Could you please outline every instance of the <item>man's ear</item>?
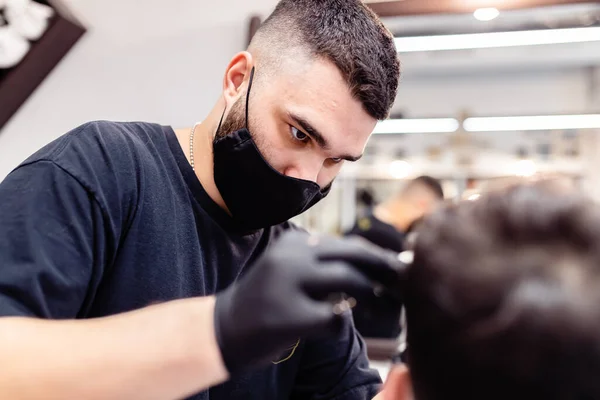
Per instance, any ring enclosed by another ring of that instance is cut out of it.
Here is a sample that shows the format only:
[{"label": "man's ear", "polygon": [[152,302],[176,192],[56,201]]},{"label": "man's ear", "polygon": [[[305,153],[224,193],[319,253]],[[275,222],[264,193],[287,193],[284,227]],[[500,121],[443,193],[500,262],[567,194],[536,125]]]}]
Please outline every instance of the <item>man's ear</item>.
[{"label": "man's ear", "polygon": [[384,387],[382,400],[412,400],[413,398],[409,369],[404,365],[400,365],[392,368],[387,377]]},{"label": "man's ear", "polygon": [[223,86],[223,94],[228,107],[234,104],[244,91],[249,82],[252,69],[254,66],[254,60],[252,54],[246,51],[242,51],[234,56],[229,63],[224,77]]}]

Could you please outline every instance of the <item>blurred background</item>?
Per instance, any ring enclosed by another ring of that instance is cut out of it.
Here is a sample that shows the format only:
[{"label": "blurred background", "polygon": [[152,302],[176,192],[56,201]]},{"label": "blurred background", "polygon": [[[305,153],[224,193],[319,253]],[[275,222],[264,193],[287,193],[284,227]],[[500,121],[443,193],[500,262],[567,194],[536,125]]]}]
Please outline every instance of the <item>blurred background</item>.
[{"label": "blurred background", "polygon": [[[447,201],[477,197],[480,193],[515,180],[543,176],[558,177],[600,200],[600,3],[592,2],[549,0],[471,1],[459,0],[368,1],[394,34],[404,70],[399,92],[390,120],[380,123],[361,162],[345,166],[328,199],[295,219],[310,230],[339,233],[349,229],[366,206],[365,192],[377,203],[400,191],[407,181],[424,173],[441,180]],[[254,29],[276,4],[277,0],[230,0],[212,1],[186,0],[52,0],[34,2],[52,7],[52,13],[45,14],[46,24],[37,31],[26,24],[20,28],[21,39],[14,39],[16,22],[0,0],[0,180],[35,150],[74,127],[89,120],[144,120],[185,128],[202,119],[219,95],[222,75],[231,56],[245,47]],[[42,9],[35,13],[41,21]]]}]

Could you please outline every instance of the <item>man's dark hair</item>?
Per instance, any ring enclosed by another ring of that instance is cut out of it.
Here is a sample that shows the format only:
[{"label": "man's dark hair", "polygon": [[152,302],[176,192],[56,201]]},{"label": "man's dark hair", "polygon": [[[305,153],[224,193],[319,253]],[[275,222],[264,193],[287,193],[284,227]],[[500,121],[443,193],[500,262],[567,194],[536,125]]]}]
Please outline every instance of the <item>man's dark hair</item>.
[{"label": "man's dark hair", "polygon": [[417,187],[424,187],[428,190],[438,199],[443,199],[444,197],[443,189],[440,181],[430,176],[423,175],[416,178],[410,181],[404,190],[408,191],[412,188]]},{"label": "man's dark hair", "polygon": [[413,263],[407,274],[406,305],[408,333],[408,360],[417,400],[459,399],[463,400],[538,399],[551,400],[600,399],[600,244],[600,207],[578,194],[562,192],[541,185],[513,187],[507,191],[487,195],[474,202],[467,202],[435,212],[419,227]]},{"label": "man's dark hair", "polygon": [[329,60],[338,67],[349,86],[352,95],[362,103],[368,114],[381,121],[387,117],[395,99],[399,82],[400,66],[393,37],[376,15],[359,0],[281,0],[273,12],[260,27],[252,41],[250,48],[269,46],[274,59],[269,64],[280,64],[280,58],[289,56],[285,50],[292,48],[302,48],[312,56]]}]

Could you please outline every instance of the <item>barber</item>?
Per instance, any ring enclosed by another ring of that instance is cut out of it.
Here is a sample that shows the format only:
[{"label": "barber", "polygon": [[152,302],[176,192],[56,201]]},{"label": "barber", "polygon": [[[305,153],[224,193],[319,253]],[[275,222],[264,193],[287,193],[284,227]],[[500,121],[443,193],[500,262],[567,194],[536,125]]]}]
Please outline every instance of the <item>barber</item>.
[{"label": "barber", "polygon": [[248,50],[235,55],[226,68],[218,101],[200,125],[182,130],[150,123],[91,122],[76,128],[31,156],[0,183],[0,397],[24,399],[172,399],[189,396],[193,399],[370,399],[379,391],[380,377],[368,367],[363,345],[347,315],[329,301],[329,294],[354,291],[368,284],[374,261],[358,265],[341,257],[322,260],[304,237],[284,234],[295,229],[287,220],[311,207],[325,197],[344,160],[358,160],[377,121],[386,117],[397,92],[399,66],[392,36],[360,0],[282,0],[255,36]]}]

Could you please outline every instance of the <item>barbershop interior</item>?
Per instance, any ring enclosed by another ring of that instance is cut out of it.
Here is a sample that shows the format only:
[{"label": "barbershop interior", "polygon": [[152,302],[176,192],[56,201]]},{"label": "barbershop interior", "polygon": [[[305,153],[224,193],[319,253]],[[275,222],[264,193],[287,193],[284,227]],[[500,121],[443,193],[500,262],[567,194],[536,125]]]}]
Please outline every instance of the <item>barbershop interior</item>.
[{"label": "barbershop interior", "polygon": [[[600,324],[600,294],[600,124],[600,2],[569,0],[85,0],[0,0],[0,360],[0,398],[13,399],[352,399],[599,399],[600,393],[595,375],[600,369]],[[183,318],[185,300],[195,301],[208,317],[186,329],[192,318]],[[82,383],[91,375],[99,376],[96,384]],[[359,282],[371,285],[363,294]]]}]

